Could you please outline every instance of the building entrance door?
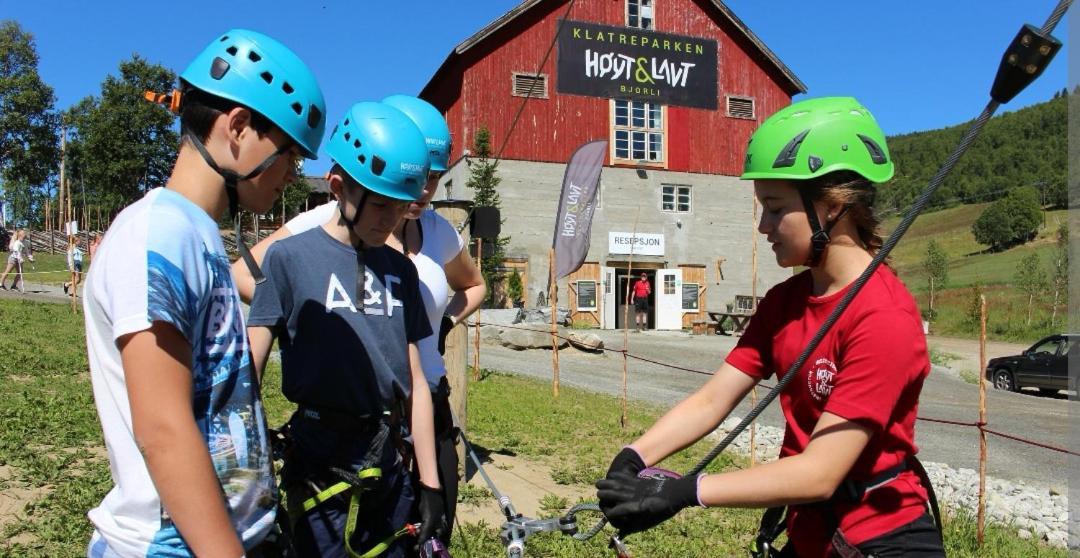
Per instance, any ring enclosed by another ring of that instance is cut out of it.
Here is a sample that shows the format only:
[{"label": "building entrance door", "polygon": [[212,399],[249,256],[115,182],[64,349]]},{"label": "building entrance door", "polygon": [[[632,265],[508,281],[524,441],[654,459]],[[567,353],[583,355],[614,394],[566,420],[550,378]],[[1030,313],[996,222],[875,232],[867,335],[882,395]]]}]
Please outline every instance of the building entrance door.
[{"label": "building entrance door", "polygon": [[631,276],[628,268],[615,268],[616,282],[618,286],[615,296],[615,318],[614,323],[616,329],[622,329],[624,322],[628,323],[630,328],[634,328],[636,318],[633,305],[632,285],[644,272],[651,286],[651,291],[649,295],[646,316],[646,329],[652,329],[656,328],[655,313],[657,287],[656,282],[656,270],[648,269],[635,269]]}]

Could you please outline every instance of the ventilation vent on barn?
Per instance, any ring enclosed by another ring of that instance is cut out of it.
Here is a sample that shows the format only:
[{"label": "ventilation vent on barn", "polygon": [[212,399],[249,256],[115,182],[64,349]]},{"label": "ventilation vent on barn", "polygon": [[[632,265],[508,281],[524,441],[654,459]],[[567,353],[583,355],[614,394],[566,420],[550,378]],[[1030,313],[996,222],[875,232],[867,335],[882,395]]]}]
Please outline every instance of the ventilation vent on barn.
[{"label": "ventilation vent on barn", "polygon": [[754,119],[755,115],[754,99],[742,97],[732,97],[730,95],[727,99],[727,116],[735,118]]},{"label": "ventilation vent on barn", "polygon": [[542,74],[538,75],[532,74],[513,73],[512,96],[539,98],[548,98],[547,87],[547,74]]}]

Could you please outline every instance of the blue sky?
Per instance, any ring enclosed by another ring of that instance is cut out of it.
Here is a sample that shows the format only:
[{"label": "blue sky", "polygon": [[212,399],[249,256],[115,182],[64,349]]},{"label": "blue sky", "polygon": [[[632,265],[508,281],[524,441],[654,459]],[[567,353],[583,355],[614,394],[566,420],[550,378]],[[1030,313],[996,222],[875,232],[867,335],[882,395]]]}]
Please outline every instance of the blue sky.
[{"label": "blue sky", "polygon": [[[59,108],[65,108],[87,95],[99,93],[101,80],[134,52],[180,72],[189,60],[216,35],[232,27],[248,27],[272,35],[294,49],[315,71],[326,95],[330,119],[335,119],[353,102],[398,93],[417,94],[456,44],[517,4],[519,0],[399,0],[221,1],[185,0],[178,2],[3,0],[0,18],[13,18],[36,37],[42,78],[55,88]],[[888,135],[943,127],[970,120],[984,106],[1002,51],[1024,22],[1041,26],[1056,0],[906,0],[894,3],[859,0],[727,0],[728,6],[808,85],[809,96],[854,95],[870,108]],[[1004,109],[1012,110],[1045,100],[1068,83],[1064,50],[1040,79]],[[325,158],[308,166],[309,173],[324,171]],[[1054,34],[1068,45],[1065,21]],[[577,0],[585,2],[621,0]]]}]

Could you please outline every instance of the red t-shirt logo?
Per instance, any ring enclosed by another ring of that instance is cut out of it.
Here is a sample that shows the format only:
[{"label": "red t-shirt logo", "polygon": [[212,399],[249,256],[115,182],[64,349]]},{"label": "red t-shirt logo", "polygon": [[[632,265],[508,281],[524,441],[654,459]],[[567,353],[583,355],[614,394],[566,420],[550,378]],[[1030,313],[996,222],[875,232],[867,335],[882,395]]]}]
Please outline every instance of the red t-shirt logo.
[{"label": "red t-shirt logo", "polygon": [[827,358],[819,358],[814,364],[807,378],[809,393],[816,401],[822,401],[828,398],[834,386],[834,378],[837,372],[836,364]]}]

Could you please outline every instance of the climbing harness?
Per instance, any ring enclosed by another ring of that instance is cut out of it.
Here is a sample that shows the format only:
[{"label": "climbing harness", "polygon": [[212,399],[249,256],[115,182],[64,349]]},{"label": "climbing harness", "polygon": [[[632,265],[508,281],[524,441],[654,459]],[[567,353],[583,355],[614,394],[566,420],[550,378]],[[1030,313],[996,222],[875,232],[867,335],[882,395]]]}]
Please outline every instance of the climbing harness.
[{"label": "climbing harness", "polygon": [[[356,417],[325,409],[301,405],[290,421],[277,430],[270,430],[271,444],[274,460],[283,459],[288,467],[294,449],[291,434],[293,420],[315,420],[325,427],[337,431],[355,433],[375,432],[356,472],[332,466],[322,471],[303,475],[309,494],[305,499],[287,499],[287,512],[290,530],[303,515],[317,511],[322,504],[337,498],[348,498],[348,510],[344,533],[344,541],[348,558],[373,558],[382,554],[399,539],[406,536],[417,536],[420,524],[408,524],[362,552],[352,547],[352,539],[359,521],[362,502],[365,496],[377,488],[382,481],[383,471],[377,464],[385,451],[401,451],[402,447],[395,430],[400,427],[400,411],[387,412],[375,417]],[[431,557],[442,557],[433,546]]]},{"label": "climbing harness", "polygon": [[[894,481],[904,472],[910,470],[916,474],[928,493],[930,510],[939,533],[942,531],[941,516],[936,496],[928,475],[918,459],[913,456],[905,461],[880,473],[869,480],[862,482],[849,479],[844,480],[829,500],[806,506],[820,511],[832,533],[830,539],[833,548],[840,558],[874,558],[873,555],[866,555],[849,542],[839,527],[839,521],[835,512],[836,505],[844,503],[851,504],[860,502],[865,495]],[[782,506],[767,509],[762,518],[757,537],[750,547],[750,557],[755,558],[777,558],[782,556],[781,551],[773,545],[776,538],[785,531],[787,519],[787,507]]]}]

